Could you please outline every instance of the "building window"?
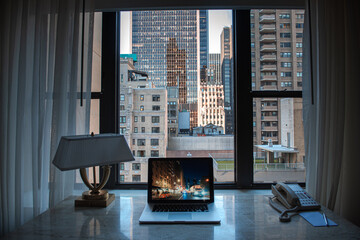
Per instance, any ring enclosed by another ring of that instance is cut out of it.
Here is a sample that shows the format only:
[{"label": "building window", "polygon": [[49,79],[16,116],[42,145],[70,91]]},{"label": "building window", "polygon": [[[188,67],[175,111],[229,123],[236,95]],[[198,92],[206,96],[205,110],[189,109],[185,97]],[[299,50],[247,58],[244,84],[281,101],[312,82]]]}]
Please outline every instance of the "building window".
[{"label": "building window", "polygon": [[126,123],[126,116],[120,116],[120,123]]},{"label": "building window", "polygon": [[296,38],[302,38],[303,37],[303,33],[296,33]]},{"label": "building window", "polygon": [[297,67],[302,67],[302,62],[297,62]]},{"label": "building window", "polygon": [[152,116],[152,123],[159,123],[160,121],[160,116]]},{"label": "building window", "polygon": [[126,130],[126,128],[124,127],[120,127],[120,134],[125,134]]},{"label": "building window", "polygon": [[120,105],[120,111],[124,111],[125,110],[125,106],[124,105]]},{"label": "building window", "polygon": [[279,18],[282,19],[290,19],[290,14],[279,14]]},{"label": "building window", "polygon": [[125,101],[125,95],[124,94],[120,94],[120,101]]},{"label": "building window", "polygon": [[145,122],[145,116],[141,116],[141,122]]},{"label": "building window", "polygon": [[282,28],[289,29],[290,29],[290,25],[291,27],[290,23],[280,23],[280,28],[284,29]]},{"label": "building window", "polygon": [[304,24],[302,23],[296,23],[296,28],[304,28]]},{"label": "building window", "polygon": [[296,18],[299,19],[304,19],[304,14],[296,14]]},{"label": "building window", "polygon": [[135,139],[132,139],[132,145],[135,145]]},{"label": "building window", "polygon": [[282,57],[290,58],[291,56],[291,52],[281,52],[280,55]]},{"label": "building window", "polygon": [[134,116],[134,122],[138,122],[138,116]]},{"label": "building window", "polygon": [[285,48],[287,48],[291,47],[291,42],[280,42],[280,47]]},{"label": "building window", "polygon": [[144,95],[140,95],[140,101],[144,101]]},{"label": "building window", "polygon": [[302,72],[297,72],[297,77],[301,77],[300,78],[302,77]]},{"label": "building window", "polygon": [[281,62],[281,67],[291,68],[292,64],[291,62]]},{"label": "building window", "polygon": [[140,146],[145,146],[146,140],[144,139],[138,139],[137,141],[137,145]]},{"label": "building window", "polygon": [[159,157],[159,151],[157,150],[151,150],[151,157]]},{"label": "building window", "polygon": [[151,146],[158,146],[159,144],[159,139],[151,139]]},{"label": "building window", "polygon": [[125,163],[120,163],[120,170],[125,170],[125,165],[124,167]]},{"label": "building window", "polygon": [[160,106],[158,105],[153,105],[152,108],[153,111],[160,111]]},{"label": "building window", "polygon": [[160,133],[160,127],[152,127],[152,133]]},{"label": "building window", "polygon": [[152,95],[152,101],[155,102],[159,102],[160,100],[160,95]]},{"label": "building window", "polygon": [[141,170],[141,164],[139,163],[132,163],[132,168],[133,172],[135,170]]},{"label": "building window", "polygon": [[120,182],[124,182],[125,180],[125,179],[124,175],[120,175],[120,179],[119,180]]},{"label": "building window", "polygon": [[303,47],[303,43],[301,42],[297,42],[296,45],[297,48],[302,48]]},{"label": "building window", "polygon": [[135,182],[140,182],[141,180],[141,175],[132,175],[132,181]]},{"label": "building window", "polygon": [[141,133],[145,133],[145,127],[141,127]]},{"label": "building window", "polygon": [[292,72],[281,72],[281,77],[291,77],[292,76]]},{"label": "building window", "polygon": [[138,127],[134,127],[134,133],[138,133]]},{"label": "building window", "polygon": [[145,151],[143,150],[138,150],[137,153],[137,157],[145,157]]},{"label": "building window", "polygon": [[297,52],[296,55],[297,58],[302,58],[303,56],[303,52]]},{"label": "building window", "polygon": [[144,106],[142,104],[140,107],[140,111],[144,111]]},{"label": "building window", "polygon": [[280,33],[280,38],[291,38],[291,33]]},{"label": "building window", "polygon": [[298,81],[297,84],[298,87],[302,87],[302,82],[300,81]]}]

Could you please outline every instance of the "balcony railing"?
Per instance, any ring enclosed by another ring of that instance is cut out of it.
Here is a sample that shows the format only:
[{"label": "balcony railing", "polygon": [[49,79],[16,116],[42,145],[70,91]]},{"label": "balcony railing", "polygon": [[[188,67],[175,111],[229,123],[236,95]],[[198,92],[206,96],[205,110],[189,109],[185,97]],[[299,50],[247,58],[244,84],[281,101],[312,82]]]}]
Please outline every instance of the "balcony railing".
[{"label": "balcony railing", "polygon": [[270,55],[265,55],[261,56],[260,61],[276,61],[277,59],[276,55],[272,55],[268,54]]},{"label": "balcony railing", "polygon": [[276,41],[276,37],[275,34],[265,34],[267,35],[263,35],[260,37],[260,41],[263,42],[272,42]]},{"label": "balcony railing", "polygon": [[278,109],[278,107],[276,106],[262,106],[261,109],[263,111],[277,111]]},{"label": "balcony railing", "polygon": [[276,65],[272,64],[267,64],[269,65],[262,65],[260,68],[261,71],[276,71],[277,69]]},{"label": "balcony railing", "polygon": [[266,22],[275,22],[276,18],[275,19],[275,14],[271,14],[267,15],[263,14],[265,15],[261,15],[259,20],[260,20],[261,23]]},{"label": "balcony railing", "polygon": [[278,131],[278,128],[274,126],[262,126],[261,129],[263,131]]},{"label": "balcony railing", "polygon": [[264,24],[260,25],[260,33],[269,32],[275,32],[276,26],[275,28],[275,24]]},{"label": "balcony railing", "polygon": [[260,80],[263,81],[277,81],[277,76],[275,75],[264,75],[260,77]]},{"label": "balcony railing", "polygon": [[[277,121],[278,119],[278,117],[276,116],[261,116],[261,120],[264,121]],[[266,140],[268,139],[264,139],[262,140]]]},{"label": "balcony railing", "polygon": [[274,14],[275,13],[275,9],[260,9],[259,12],[261,14]]},{"label": "balcony railing", "polygon": [[266,45],[262,45],[260,49],[261,51],[265,52],[269,52],[276,51],[276,45],[274,44],[264,44]]},{"label": "balcony railing", "polygon": [[276,86],[270,85],[263,85],[265,86],[261,86],[260,89],[261,90],[277,90],[277,86],[275,85]]},{"label": "balcony railing", "polygon": [[305,164],[303,163],[254,163],[254,171],[287,171],[300,170],[304,170],[305,168]]}]

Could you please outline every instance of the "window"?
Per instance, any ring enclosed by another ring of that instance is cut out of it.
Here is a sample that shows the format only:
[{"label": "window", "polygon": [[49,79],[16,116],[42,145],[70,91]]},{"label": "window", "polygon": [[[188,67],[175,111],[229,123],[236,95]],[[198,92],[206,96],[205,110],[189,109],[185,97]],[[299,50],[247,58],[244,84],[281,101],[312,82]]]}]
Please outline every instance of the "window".
[{"label": "window", "polygon": [[145,146],[145,141],[146,143],[145,139],[138,139],[137,141],[137,145],[140,146]]},{"label": "window", "polygon": [[138,122],[138,116],[134,116],[134,122]]},{"label": "window", "polygon": [[155,102],[159,102],[160,100],[160,95],[152,95],[152,101]]},{"label": "window", "polygon": [[158,105],[153,105],[152,108],[153,111],[160,111],[160,106]]},{"label": "window", "polygon": [[281,62],[281,67],[291,68],[292,64],[291,62]]},{"label": "window", "polygon": [[125,101],[125,96],[126,95],[122,94],[120,96],[120,101]]},{"label": "window", "polygon": [[120,170],[125,170],[125,166],[124,168],[125,163],[120,163]]},{"label": "window", "polygon": [[296,55],[297,58],[302,58],[303,56],[303,52],[297,52]]},{"label": "window", "polygon": [[140,107],[140,111],[144,111],[144,106],[142,104]]},{"label": "window", "polygon": [[144,95],[140,95],[140,101],[144,101]]},{"label": "window", "polygon": [[126,127],[120,127],[120,134],[125,134],[126,132]]},{"label": "window", "polygon": [[160,116],[152,116],[152,123],[159,123],[160,121]]},{"label": "window", "polygon": [[151,146],[158,146],[159,144],[159,139],[151,139]]},{"label": "window", "polygon": [[299,19],[304,19],[304,14],[296,14],[296,18]]},{"label": "window", "polygon": [[304,24],[302,23],[296,23],[296,28],[304,28]]},{"label": "window", "polygon": [[296,33],[296,38],[302,38],[303,37],[303,33]]},{"label": "window", "polygon": [[297,62],[297,67],[302,67],[302,62]]},{"label": "window", "polygon": [[302,72],[297,72],[297,77],[301,77],[300,78],[302,77]]},{"label": "window", "polygon": [[280,47],[285,48],[287,48],[291,47],[291,42],[281,42],[280,45]]},{"label": "window", "polygon": [[160,127],[152,127],[152,133],[160,133]]},{"label": "window", "polygon": [[280,28],[290,29],[290,23],[280,23]]},{"label": "window", "polygon": [[298,81],[300,82],[297,82],[297,86],[300,87],[302,87],[302,82]]},{"label": "window", "polygon": [[134,133],[138,133],[138,127],[134,127]]},{"label": "window", "polygon": [[141,122],[145,122],[145,116],[141,116]]},{"label": "window", "polygon": [[282,19],[290,19],[290,14],[279,14],[279,18]]},{"label": "window", "polygon": [[290,58],[291,56],[291,52],[281,52],[280,55],[281,57],[285,57]]},{"label": "window", "polygon": [[280,33],[280,38],[291,38],[291,33]]},{"label": "window", "polygon": [[302,42],[297,42],[296,45],[297,48],[302,48],[303,46]]},{"label": "window", "polygon": [[135,170],[141,170],[141,164],[139,163],[132,163],[132,168],[133,172]]},{"label": "window", "polygon": [[126,116],[120,116],[120,123],[126,123]]},{"label": "window", "polygon": [[120,111],[124,111],[125,110],[125,106],[124,105],[120,105]]},{"label": "window", "polygon": [[124,175],[120,175],[120,179],[119,180],[120,182],[124,182],[125,180],[125,176]]},{"label": "window", "polygon": [[145,151],[143,150],[138,150],[137,153],[137,157],[145,157]]},{"label": "window", "polygon": [[140,182],[141,180],[141,175],[132,175],[132,182]]},{"label": "window", "polygon": [[159,157],[159,151],[157,150],[151,150],[151,157]]},{"label": "window", "polygon": [[141,127],[141,133],[145,133],[145,127]]},{"label": "window", "polygon": [[291,77],[292,76],[292,72],[281,72],[281,77]]}]

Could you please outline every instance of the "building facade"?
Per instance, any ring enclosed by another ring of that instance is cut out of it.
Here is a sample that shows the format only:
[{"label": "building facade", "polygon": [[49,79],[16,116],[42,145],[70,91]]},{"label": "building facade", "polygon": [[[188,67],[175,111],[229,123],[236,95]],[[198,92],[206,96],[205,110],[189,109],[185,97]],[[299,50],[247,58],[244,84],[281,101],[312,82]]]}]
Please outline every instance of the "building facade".
[{"label": "building facade", "polygon": [[220,62],[220,54],[218,53],[210,53],[209,56],[208,66],[207,73],[208,79],[208,83],[214,85],[221,85],[222,83],[221,65]]},{"label": "building facade", "polygon": [[[262,91],[293,91],[302,90],[302,56],[304,16],[304,10],[263,9],[263,10],[251,10],[251,23],[252,89]],[[253,104],[253,120],[254,144],[265,145],[270,139],[273,144],[278,144],[298,148],[299,152],[298,157],[298,161],[302,162],[304,155],[302,118],[300,113],[302,109],[302,99],[293,99],[289,100],[277,98],[255,98]]]},{"label": "building facade", "polygon": [[130,59],[121,59],[120,62],[120,127],[120,133],[124,135],[135,158],[135,161],[126,163],[120,163],[120,182],[147,182],[147,161],[149,157],[165,157],[168,139],[167,98],[167,93],[166,88],[156,88],[148,81],[146,73],[136,70]]}]

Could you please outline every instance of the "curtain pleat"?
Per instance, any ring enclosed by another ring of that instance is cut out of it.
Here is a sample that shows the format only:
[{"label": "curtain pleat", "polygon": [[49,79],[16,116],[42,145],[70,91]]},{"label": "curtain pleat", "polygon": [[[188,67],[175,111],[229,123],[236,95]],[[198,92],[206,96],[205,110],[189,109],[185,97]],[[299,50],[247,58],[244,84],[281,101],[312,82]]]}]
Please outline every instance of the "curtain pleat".
[{"label": "curtain pleat", "polygon": [[[0,120],[0,176],[0,236],[16,228],[71,195],[76,181],[74,171],[61,172],[53,167],[51,163],[61,136],[66,135],[87,134],[89,130],[91,74],[91,60],[92,44],[86,45],[84,49],[85,56],[84,61],[84,105],[80,106],[80,69],[82,41],[82,0],[28,0],[8,0],[0,2],[0,66],[1,86],[0,107],[1,111]],[[86,31],[85,42],[92,43],[93,23],[93,4],[91,0],[86,0],[87,7],[85,17],[86,21],[84,27]]]}]

